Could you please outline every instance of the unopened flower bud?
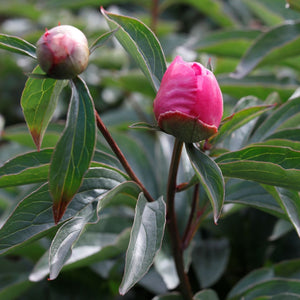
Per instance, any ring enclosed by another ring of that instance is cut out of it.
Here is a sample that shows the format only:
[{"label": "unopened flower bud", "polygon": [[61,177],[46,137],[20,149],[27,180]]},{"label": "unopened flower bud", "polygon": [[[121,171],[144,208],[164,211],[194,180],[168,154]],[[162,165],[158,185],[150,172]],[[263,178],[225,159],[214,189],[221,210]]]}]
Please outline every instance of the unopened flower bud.
[{"label": "unopened flower bud", "polygon": [[195,62],[185,62],[178,55],[168,68],[162,79],[160,87],[154,102],[154,113],[159,126],[164,131],[176,137],[183,142],[191,143],[206,139],[217,133],[222,118],[223,110],[223,102],[221,90],[213,73],[200,64]]},{"label": "unopened flower bud", "polygon": [[37,42],[37,47],[36,51],[39,64],[43,71],[50,77],[57,79],[66,79],[73,78],[84,71],[88,65],[89,53],[88,42],[84,34],[78,29],[72,26],[66,25],[60,25],[58,26],[46,31]]}]

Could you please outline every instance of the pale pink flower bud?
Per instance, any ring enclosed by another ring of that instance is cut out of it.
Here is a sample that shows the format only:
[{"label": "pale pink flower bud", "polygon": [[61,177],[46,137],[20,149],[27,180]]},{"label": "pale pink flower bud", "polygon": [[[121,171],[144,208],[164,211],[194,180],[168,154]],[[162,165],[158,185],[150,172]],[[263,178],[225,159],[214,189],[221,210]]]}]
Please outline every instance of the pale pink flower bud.
[{"label": "pale pink flower bud", "polygon": [[217,81],[213,73],[200,64],[195,62],[185,62],[178,55],[168,68],[163,77],[161,83],[159,90],[154,101],[154,113],[159,126],[164,131],[176,137],[180,140],[188,143],[197,142],[208,138],[217,132],[222,118],[223,110],[223,100],[221,91]]},{"label": "pale pink flower bud", "polygon": [[89,53],[88,42],[84,34],[78,29],[72,26],[66,25],[60,25],[58,26],[46,31],[37,42],[37,46],[36,53],[39,64],[43,71],[50,77],[57,79],[64,79],[73,78],[84,71],[88,65]]}]

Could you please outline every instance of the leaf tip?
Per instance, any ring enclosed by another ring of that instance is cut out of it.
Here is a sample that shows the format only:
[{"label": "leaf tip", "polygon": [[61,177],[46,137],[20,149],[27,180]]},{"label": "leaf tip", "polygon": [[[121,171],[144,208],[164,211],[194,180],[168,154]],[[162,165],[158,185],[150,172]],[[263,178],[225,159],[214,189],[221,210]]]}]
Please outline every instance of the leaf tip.
[{"label": "leaf tip", "polygon": [[40,151],[41,145],[41,136],[39,131],[38,133],[38,131],[34,129],[30,129],[30,132],[35,145],[36,145],[38,153]]}]

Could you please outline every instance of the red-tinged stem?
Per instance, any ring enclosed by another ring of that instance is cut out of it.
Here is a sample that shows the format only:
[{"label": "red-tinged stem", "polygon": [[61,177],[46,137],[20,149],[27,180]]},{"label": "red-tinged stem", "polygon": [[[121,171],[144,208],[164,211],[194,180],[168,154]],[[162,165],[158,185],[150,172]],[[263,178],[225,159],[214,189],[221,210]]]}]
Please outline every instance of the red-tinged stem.
[{"label": "red-tinged stem", "polygon": [[116,143],[106,127],[99,115],[97,111],[95,110],[96,123],[99,130],[117,157],[124,168],[129,177],[140,186],[145,196],[149,202],[153,202],[154,200],[150,194],[142,183],[136,175],[130,166],[124,155],[119,147]]},{"label": "red-tinged stem", "polygon": [[167,224],[171,240],[172,247],[177,273],[180,280],[180,286],[182,295],[185,300],[192,300],[193,298],[192,290],[190,284],[187,274],[185,273],[183,257],[183,250],[182,243],[179,232],[177,224],[175,208],[176,181],[183,144],[184,143],[176,139],[174,145],[172,157],[169,172],[167,192]]},{"label": "red-tinged stem", "polygon": [[194,188],[194,190],[192,204],[189,219],[187,225],[182,239],[183,249],[186,249],[188,246],[190,241],[190,237],[189,239],[192,230],[193,222],[196,216],[198,203],[199,195],[199,184],[196,184]]},{"label": "red-tinged stem", "polygon": [[151,17],[151,29],[152,29],[155,34],[156,32],[157,25],[159,10],[159,0],[152,0]]}]

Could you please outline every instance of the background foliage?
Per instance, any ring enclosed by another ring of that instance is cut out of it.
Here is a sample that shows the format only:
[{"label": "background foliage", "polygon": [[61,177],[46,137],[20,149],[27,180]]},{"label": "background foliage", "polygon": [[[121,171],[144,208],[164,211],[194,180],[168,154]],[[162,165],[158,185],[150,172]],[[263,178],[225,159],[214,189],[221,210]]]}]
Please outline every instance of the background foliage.
[{"label": "background foliage", "polygon": [[[299,193],[300,151],[299,110],[300,34],[299,11],[287,8],[285,0],[236,0],[226,1],[170,0],[160,1],[158,13],[153,8],[154,1],[70,1],[66,0],[40,1],[12,0],[0,3],[0,32],[21,37],[34,45],[46,27],[56,26],[59,22],[79,27],[87,36],[90,44],[118,23],[125,31],[118,30],[116,36],[124,46],[126,24],[100,15],[99,6],[104,6],[107,11],[137,18],[152,27],[158,37],[168,62],[179,54],[186,60],[195,60],[207,65],[210,57],[224,96],[225,120],[218,135],[211,142],[210,156],[214,158],[226,179],[225,206],[216,227],[210,201],[218,207],[219,201],[209,195],[208,184],[201,180],[201,165],[197,165],[198,155],[192,148],[187,148],[193,167],[184,155],[179,175],[179,182],[188,182],[196,174],[205,188],[200,190],[201,207],[199,221],[200,228],[185,255],[194,290],[207,289],[197,294],[194,299],[252,299],[267,295],[276,299],[298,299],[300,294],[299,261],[300,204]],[[54,98],[57,103],[52,120],[45,133],[40,153],[35,152],[35,146],[25,124],[20,102],[27,107],[22,92],[27,78],[24,73],[31,72],[36,65],[33,59],[0,49],[0,163],[4,164],[0,170],[0,224],[4,226],[0,231],[0,299],[33,299],[37,298],[88,299],[118,299],[127,246],[134,253],[134,237],[130,237],[130,227],[140,226],[148,207],[143,200],[135,212],[135,202],[140,189],[130,180],[99,134],[92,165],[98,168],[89,170],[79,191],[70,205],[59,228],[54,225],[51,210],[52,202],[46,181],[52,152],[63,130],[71,91],[62,82],[60,86],[47,82],[54,89],[63,89],[59,98]],[[146,45],[144,59],[133,59],[114,38],[92,53],[88,69],[82,76],[89,87],[97,109],[138,176],[157,200],[164,193],[173,140],[168,136],[128,126],[136,122],[147,122],[154,125],[152,102],[164,69],[162,61],[154,69]],[[125,295],[125,299],[151,299],[174,289],[178,283],[166,235],[161,250],[156,256],[154,265],[138,284]],[[176,205],[182,234],[188,217],[191,192],[187,190],[178,194]],[[151,209],[156,213],[151,218],[162,224],[160,213],[164,204],[158,202],[159,207]],[[97,205],[87,200],[100,196],[101,200]],[[31,124],[35,129],[40,121],[32,120]],[[289,1],[292,8],[297,8],[297,2]],[[158,237],[162,230],[158,225],[156,232]],[[20,158],[12,159],[23,153],[29,153]],[[135,48],[131,47],[132,54],[136,58]],[[161,295],[154,299],[168,299]],[[126,290],[126,281],[120,290]],[[56,281],[47,281],[48,276]],[[2,37],[0,44],[6,44]],[[170,299],[178,299],[173,294]]]}]

